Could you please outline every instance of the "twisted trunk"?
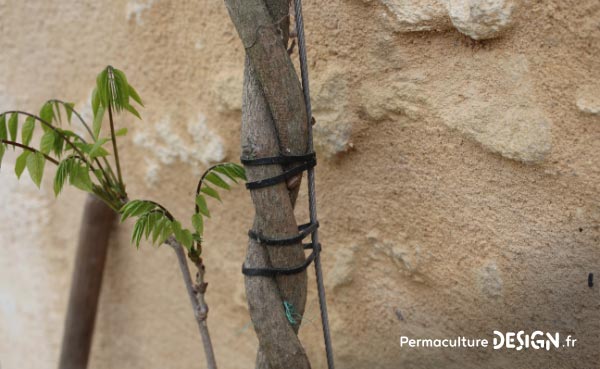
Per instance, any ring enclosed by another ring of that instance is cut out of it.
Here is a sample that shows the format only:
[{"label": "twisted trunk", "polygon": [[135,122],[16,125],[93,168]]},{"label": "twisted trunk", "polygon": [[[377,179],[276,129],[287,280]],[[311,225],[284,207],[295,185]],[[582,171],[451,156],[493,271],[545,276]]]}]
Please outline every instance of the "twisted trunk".
[{"label": "twisted trunk", "polygon": [[[286,154],[299,155],[307,152],[307,117],[300,82],[286,49],[289,23],[289,0],[225,0],[228,10],[246,50],[244,89],[242,113],[242,155],[256,158]],[[285,316],[283,301],[291,302],[300,314],[304,314],[307,281],[306,272],[289,276],[280,276],[275,279],[268,277],[245,277],[245,283],[250,313],[260,345],[257,361],[257,368],[285,369],[294,368],[310,368],[310,364],[297,335],[298,325],[292,326]],[[298,179],[251,191],[251,196],[256,211],[253,228],[267,237],[276,238],[291,236],[297,234],[297,224],[293,209],[300,183]],[[245,263],[249,267],[291,267],[302,263],[306,258],[301,244],[283,247],[261,245],[250,239]],[[278,165],[246,167],[248,180],[252,181],[278,175],[286,169]]]}]

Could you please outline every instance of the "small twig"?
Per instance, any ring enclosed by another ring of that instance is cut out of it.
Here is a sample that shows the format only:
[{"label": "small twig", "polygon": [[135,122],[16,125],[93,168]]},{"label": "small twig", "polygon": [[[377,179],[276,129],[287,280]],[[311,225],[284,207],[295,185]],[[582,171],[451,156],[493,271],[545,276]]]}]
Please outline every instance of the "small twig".
[{"label": "small twig", "polygon": [[216,369],[217,367],[213,348],[207,324],[208,305],[206,303],[204,297],[207,285],[204,281],[204,266],[201,259],[195,263],[198,269],[196,280],[197,284],[194,286],[191,277],[189,268],[187,263],[187,259],[182,245],[172,236],[164,242],[173,248],[176,254],[182,275],[194,313],[202,340],[208,369]]}]

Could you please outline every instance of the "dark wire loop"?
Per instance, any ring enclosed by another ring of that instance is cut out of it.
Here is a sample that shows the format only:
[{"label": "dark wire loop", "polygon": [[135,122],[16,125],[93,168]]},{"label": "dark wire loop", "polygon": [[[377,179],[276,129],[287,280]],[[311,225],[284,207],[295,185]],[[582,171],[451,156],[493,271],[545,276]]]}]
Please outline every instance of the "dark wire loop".
[{"label": "dark wire loop", "polygon": [[309,223],[303,224],[298,227],[299,233],[293,236],[281,238],[268,238],[253,230],[249,230],[248,234],[250,238],[256,241],[261,244],[272,246],[287,246],[296,244],[301,241],[314,231],[319,226],[318,222],[316,223]]},{"label": "dark wire loop", "polygon": [[[281,174],[276,176],[255,181],[246,183],[246,188],[250,190],[262,188],[271,186],[282,182],[301,173],[306,170],[315,166],[316,164],[316,160],[317,159],[313,158],[300,165],[286,171]],[[253,164],[256,165],[265,165],[263,164]],[[261,160],[259,159],[252,159],[255,160]]]},{"label": "dark wire loop", "polygon": [[310,244],[305,244],[302,246],[306,249],[311,249],[313,250],[306,259],[303,263],[297,266],[288,268],[247,268],[244,263],[242,267],[242,273],[247,276],[257,276],[272,277],[280,275],[291,275],[299,273],[303,271],[313,262],[317,255],[321,250],[321,245],[317,243],[314,247],[312,243]]}]

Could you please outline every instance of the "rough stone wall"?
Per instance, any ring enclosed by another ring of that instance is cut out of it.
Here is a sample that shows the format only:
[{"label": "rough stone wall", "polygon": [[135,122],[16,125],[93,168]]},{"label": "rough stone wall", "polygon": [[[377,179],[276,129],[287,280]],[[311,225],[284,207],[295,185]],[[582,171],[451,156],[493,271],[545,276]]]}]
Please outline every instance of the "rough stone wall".
[{"label": "rough stone wall", "polygon": [[[600,289],[586,286],[588,272],[600,273],[600,3],[596,0],[333,0],[304,2],[320,162],[317,171],[323,254],[336,356],[339,368],[545,368],[590,367],[600,362]],[[0,0],[0,110],[16,107],[36,111],[47,98],[57,97],[75,101],[89,115],[89,98],[96,73],[108,63],[124,69],[146,102],[141,123],[128,118],[117,122],[131,132],[121,145],[128,191],[136,197],[159,200],[181,217],[190,215],[196,175],[213,162],[238,159],[243,50],[221,1],[114,0],[106,1],[56,0]],[[77,232],[84,196],[71,188],[57,201],[53,200],[49,170],[40,192],[26,178],[17,183],[12,172],[15,155],[9,152],[0,172],[0,365],[3,369],[54,368],[57,362]],[[131,222],[120,227],[111,242],[90,368],[201,368],[202,352],[174,256],[168,248],[134,247],[128,244]],[[228,194],[207,225],[205,256],[208,265],[210,324],[221,369],[252,367],[257,343],[249,322],[240,270],[252,209],[247,192],[239,188]],[[540,329],[575,335],[579,347],[557,351],[498,352],[486,350],[399,349],[399,335],[429,338],[463,336],[490,338],[492,330]],[[312,287],[301,335],[315,368],[325,368],[316,298]],[[306,203],[306,194],[301,192],[299,204]],[[308,216],[302,205],[298,216]]]}]

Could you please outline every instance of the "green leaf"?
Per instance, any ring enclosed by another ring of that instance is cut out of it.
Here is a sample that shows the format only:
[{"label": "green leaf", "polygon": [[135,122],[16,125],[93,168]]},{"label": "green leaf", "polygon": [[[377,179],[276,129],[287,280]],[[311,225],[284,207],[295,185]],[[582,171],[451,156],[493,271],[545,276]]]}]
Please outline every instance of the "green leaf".
[{"label": "green leaf", "polygon": [[118,112],[125,108],[126,109],[129,105],[129,85],[126,77],[124,73],[120,70],[115,68],[109,67],[112,72],[112,84],[110,92],[113,94],[112,99],[114,108]]},{"label": "green leaf", "polygon": [[93,184],[90,178],[89,173],[89,169],[86,165],[82,165],[77,163],[71,168],[71,172],[69,178],[70,180],[70,184],[84,191],[88,192],[92,192]]},{"label": "green leaf", "polygon": [[102,125],[105,109],[103,106],[99,106],[101,107],[98,107],[97,112],[94,116],[93,127],[92,132],[93,130],[94,137],[96,140],[99,136],[99,135]]},{"label": "green leaf", "polygon": [[98,75],[97,80],[97,95],[101,106],[106,109],[109,102],[110,90],[109,92],[108,69],[111,67],[107,67]]},{"label": "green leaf", "polygon": [[197,213],[197,214],[192,215],[192,219],[191,217],[192,224],[197,233],[201,235],[203,234],[203,219],[201,215]]},{"label": "green leaf", "polygon": [[206,200],[203,195],[198,195],[196,198],[196,205],[198,206],[199,210],[199,212],[207,217],[210,217],[210,214],[207,205]]},{"label": "green leaf", "polygon": [[139,95],[135,89],[130,85],[128,85],[129,91],[129,96],[140,105],[143,106],[145,106],[144,105]]},{"label": "green leaf", "polygon": [[23,153],[18,156],[15,163],[15,172],[19,180],[26,166],[27,162],[27,157],[32,153],[29,151],[23,151]]},{"label": "green leaf", "polygon": [[189,230],[185,229],[183,229],[181,233],[181,237],[179,240],[188,251],[192,251],[193,242],[193,238],[192,234]]},{"label": "green leaf", "polygon": [[134,226],[134,229],[131,242],[135,244],[138,249],[139,245],[144,232],[145,225],[146,219],[145,217],[140,217],[136,222]]},{"label": "green leaf", "polygon": [[60,112],[60,106],[58,101],[56,101],[54,102],[54,106],[55,116],[58,118],[59,126],[61,122],[62,124],[62,116]]},{"label": "green leaf", "polygon": [[197,233],[198,232],[196,232],[192,234],[193,240],[200,243],[201,241],[202,243],[202,235]]},{"label": "green leaf", "polygon": [[227,165],[218,165],[220,166],[216,166],[213,170],[224,175],[237,184],[238,182],[236,173],[227,167]]},{"label": "green leaf", "polygon": [[65,104],[64,102],[65,111],[67,116],[67,120],[70,125],[72,117],[72,116],[74,109],[75,104],[73,103],[66,102]]},{"label": "green leaf", "polygon": [[0,116],[0,140],[5,140],[8,138],[8,134],[6,124],[6,118],[4,114],[3,114],[1,115]]},{"label": "green leaf", "polygon": [[173,233],[172,223],[171,221],[167,219],[162,227],[161,232],[160,238],[158,239],[158,243],[160,244],[164,243],[167,238]]},{"label": "green leaf", "polygon": [[52,103],[48,102],[46,102],[42,107],[40,110],[39,117],[44,121],[47,123],[52,124],[53,119],[54,117],[54,113]]},{"label": "green leaf", "polygon": [[1,167],[2,161],[6,148],[5,149],[5,144],[0,143],[0,169]]},{"label": "green leaf", "polygon": [[143,201],[137,200],[131,200],[123,205],[120,209],[119,211],[121,214],[121,222],[122,222],[127,218],[128,218],[133,211],[135,207],[136,207],[143,203]]},{"label": "green leaf", "polygon": [[89,152],[89,155],[91,159],[98,157],[104,157],[109,155],[109,152],[101,146],[95,144]]},{"label": "green leaf", "polygon": [[181,223],[177,221],[173,221],[171,225],[172,227],[172,229],[176,239],[180,242],[183,237],[182,234],[183,233],[182,230]]},{"label": "green leaf", "polygon": [[122,128],[120,129],[115,132],[115,136],[125,136],[127,134],[128,130],[127,128]]},{"label": "green leaf", "polygon": [[155,213],[160,215],[160,216],[157,220],[155,225],[152,231],[152,243],[156,245],[157,241],[163,230],[163,229],[167,223],[170,223],[168,219],[162,214],[160,213]]},{"label": "green leaf", "polygon": [[144,237],[147,239],[150,234],[151,231],[153,226],[154,226],[155,217],[153,216],[157,213],[147,213],[143,215],[146,219],[144,231]]},{"label": "green leaf", "polygon": [[152,210],[157,206],[151,202],[140,200],[132,200],[123,206],[120,211],[121,213],[121,223],[129,217],[139,216]]},{"label": "green leaf", "polygon": [[100,105],[100,97],[98,93],[98,89],[96,88],[95,88],[92,93],[92,95],[91,102],[93,115],[96,116],[98,108]]},{"label": "green leaf", "polygon": [[149,227],[147,231],[146,238],[148,239],[150,235],[150,232],[152,232],[153,242],[151,243],[155,243],[154,238],[154,233],[155,235],[157,228],[159,232],[160,231],[160,227],[165,217],[163,213],[158,211],[156,212],[151,213],[151,218],[149,223]]},{"label": "green leaf", "polygon": [[84,153],[89,154],[89,153],[92,149],[94,146],[94,144],[79,142],[75,142],[74,145],[76,147],[81,151]]},{"label": "green leaf", "polygon": [[39,188],[41,184],[45,162],[45,158],[43,154],[39,152],[29,154],[26,160],[26,165],[30,176],[33,181],[37,186]]},{"label": "green leaf", "polygon": [[22,135],[22,142],[24,145],[28,145],[31,141],[33,134],[33,133],[35,126],[35,121],[33,117],[27,117],[25,123],[23,124],[21,133]]},{"label": "green leaf", "polygon": [[16,141],[18,124],[18,115],[17,113],[13,113],[10,117],[8,124],[8,128],[10,135],[10,140],[12,141]]},{"label": "green leaf", "polygon": [[65,140],[60,135],[56,134],[55,135],[55,136],[53,148],[54,154],[59,158],[60,158],[64,149],[64,142]]},{"label": "green leaf", "polygon": [[209,196],[214,198],[221,202],[223,202],[222,201],[217,191],[211,187],[205,184],[206,185],[202,186],[201,191],[202,192]]},{"label": "green leaf", "polygon": [[61,192],[65,182],[69,175],[73,162],[73,158],[71,157],[60,162],[58,166],[54,180],[54,192],[56,197]]},{"label": "green leaf", "polygon": [[226,164],[228,168],[236,174],[238,178],[239,178],[245,181],[247,180],[244,167],[234,163],[230,163]]},{"label": "green leaf", "polygon": [[45,154],[48,154],[53,150],[54,146],[55,136],[55,132],[51,130],[48,130],[42,137],[40,144],[40,151]]},{"label": "green leaf", "polygon": [[71,137],[77,139],[78,139],[78,137],[73,131],[62,129],[60,129],[61,134],[67,137]]},{"label": "green leaf", "polygon": [[142,119],[140,114],[132,105],[128,104],[129,105],[125,105],[124,108],[135,116],[139,119],[141,120]]},{"label": "green leaf", "polygon": [[208,181],[216,185],[217,186],[227,190],[231,189],[230,188],[230,187],[221,177],[216,174],[212,172],[208,174],[207,174],[205,178]]}]

